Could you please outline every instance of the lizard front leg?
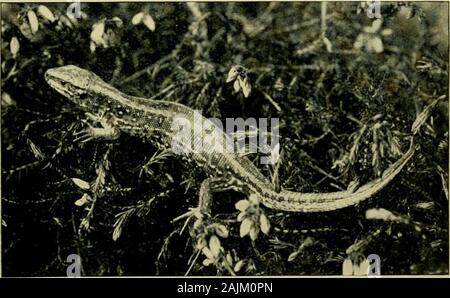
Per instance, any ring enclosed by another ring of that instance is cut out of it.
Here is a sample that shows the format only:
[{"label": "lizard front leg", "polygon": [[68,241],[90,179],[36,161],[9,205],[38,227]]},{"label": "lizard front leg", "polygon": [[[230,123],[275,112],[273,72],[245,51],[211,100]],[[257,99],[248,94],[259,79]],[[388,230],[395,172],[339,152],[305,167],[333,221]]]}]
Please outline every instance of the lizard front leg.
[{"label": "lizard front leg", "polygon": [[101,127],[95,127],[91,125],[87,120],[82,121],[87,124],[89,127],[79,132],[74,134],[76,137],[75,141],[87,142],[93,139],[98,139],[113,140],[117,139],[120,135],[120,130],[115,126],[115,122],[112,117],[108,118],[103,115],[95,115],[90,113],[86,113],[86,116],[95,123],[99,123]]}]

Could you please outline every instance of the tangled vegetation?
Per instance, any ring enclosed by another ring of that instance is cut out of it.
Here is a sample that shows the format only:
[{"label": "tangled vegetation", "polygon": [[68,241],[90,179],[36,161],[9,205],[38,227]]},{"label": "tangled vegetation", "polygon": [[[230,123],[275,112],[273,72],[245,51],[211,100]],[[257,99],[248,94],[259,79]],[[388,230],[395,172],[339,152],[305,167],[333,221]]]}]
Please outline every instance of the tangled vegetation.
[{"label": "tangled vegetation", "polygon": [[[46,84],[43,74],[48,68],[72,64],[91,70],[124,93],[155,99],[176,101],[201,111],[206,117],[229,118],[263,117],[280,119],[281,155],[278,164],[260,168],[275,185],[302,192],[328,192],[344,189],[356,179],[363,183],[378,176],[406,150],[412,124],[420,112],[435,99],[448,95],[448,43],[440,13],[448,11],[447,4],[382,3],[382,19],[367,18],[364,3],[273,3],[136,3],[82,4],[80,18],[72,19],[66,16],[67,4],[3,4],[2,9],[2,152],[2,263],[4,276],[58,276],[66,274],[68,254],[81,255],[83,275],[318,275],[342,274],[343,262],[374,253],[380,256],[382,274],[448,274],[448,99],[441,101],[420,131],[417,154],[395,180],[376,197],[357,206],[329,213],[311,214],[284,213],[264,208],[256,198],[229,191],[215,195],[212,218],[200,233],[193,233],[195,222],[172,221],[197,204],[199,187],[205,176],[165,151],[160,151],[144,140],[124,134],[118,140],[79,142],[76,135],[85,125],[85,114]],[[246,80],[236,85],[228,73],[237,64],[246,70]]]}]

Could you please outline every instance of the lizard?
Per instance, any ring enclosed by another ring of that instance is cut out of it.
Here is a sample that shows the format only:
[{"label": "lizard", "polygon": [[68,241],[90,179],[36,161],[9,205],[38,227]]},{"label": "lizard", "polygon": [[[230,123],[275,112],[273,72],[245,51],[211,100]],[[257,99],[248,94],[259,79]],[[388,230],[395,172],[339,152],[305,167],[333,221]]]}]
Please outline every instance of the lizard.
[{"label": "lizard", "polygon": [[[200,185],[198,208],[193,208],[185,215],[202,214],[209,214],[212,202],[213,193],[232,189],[248,196],[255,194],[261,204],[269,208],[282,211],[307,213],[332,211],[355,205],[372,197],[380,191],[396,177],[412,157],[417,149],[414,140],[415,133],[410,139],[410,144],[408,150],[385,170],[381,176],[359,187],[350,187],[346,190],[324,193],[303,193],[274,187],[248,157],[239,155],[235,153],[211,152],[196,152],[187,150],[181,157],[184,161],[191,162],[202,168],[208,176]],[[181,115],[186,119],[193,121],[194,110],[180,103],[172,101],[155,100],[127,95],[107,83],[91,71],[72,65],[67,65],[48,69],[44,75],[47,82],[51,87],[91,115],[103,115],[99,121],[102,127],[94,127],[90,125],[84,132],[88,139],[99,138],[113,140],[119,137],[121,132],[147,139],[159,148],[170,150],[173,136],[173,119]],[[428,117],[430,111],[426,109],[428,114],[417,117],[423,122],[413,124],[417,133],[417,127],[424,122],[423,118]],[[226,138],[228,137],[223,130],[215,128],[213,132]],[[195,137],[202,139],[203,135]],[[205,117],[203,121],[210,121]]]}]

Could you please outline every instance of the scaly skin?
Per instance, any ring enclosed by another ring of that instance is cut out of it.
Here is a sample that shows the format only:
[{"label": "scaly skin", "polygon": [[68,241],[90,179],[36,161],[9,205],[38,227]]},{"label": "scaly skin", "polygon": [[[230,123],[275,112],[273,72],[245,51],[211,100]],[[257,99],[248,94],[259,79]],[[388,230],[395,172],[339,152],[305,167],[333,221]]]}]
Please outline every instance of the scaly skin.
[{"label": "scaly skin", "polygon": [[[194,110],[181,104],[169,101],[158,101],[126,95],[108,84],[92,72],[72,65],[47,70],[45,77],[50,86],[89,113],[96,115],[103,115],[103,128],[91,128],[89,137],[117,138],[120,131],[149,140],[159,147],[171,149],[174,133],[172,126],[175,118],[182,117],[192,123],[191,128],[194,128]],[[321,212],[335,210],[354,205],[373,196],[391,182],[411,158],[415,150],[412,137],[410,146],[407,152],[384,172],[381,178],[372,181],[360,187],[356,190],[341,191],[328,193],[303,193],[284,190],[277,191],[249,159],[232,153],[206,152],[196,153],[191,150],[180,156],[184,160],[195,163],[203,167],[207,174],[212,178],[201,185],[205,192],[233,189],[244,193],[248,195],[255,194],[265,206],[274,209],[295,212]],[[207,122],[216,129],[209,131],[202,131],[199,136],[198,130],[191,130],[194,140],[202,140],[214,133],[225,140],[230,140],[227,135],[210,121],[203,117],[203,122]],[[212,195],[200,193],[200,207],[206,210],[210,207]]]}]

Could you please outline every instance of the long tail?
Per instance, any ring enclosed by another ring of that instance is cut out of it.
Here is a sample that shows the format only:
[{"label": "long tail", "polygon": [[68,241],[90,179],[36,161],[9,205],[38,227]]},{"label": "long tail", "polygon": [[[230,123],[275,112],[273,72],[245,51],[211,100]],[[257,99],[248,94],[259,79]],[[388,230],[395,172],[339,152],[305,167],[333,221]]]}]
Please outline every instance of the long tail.
[{"label": "long tail", "polygon": [[320,212],[331,211],[343,208],[357,204],[373,196],[381,190],[395,178],[413,156],[416,149],[414,139],[415,135],[419,132],[420,127],[425,123],[426,119],[430,116],[433,109],[441,99],[447,97],[444,95],[436,99],[423,110],[416,118],[411,128],[412,135],[409,149],[404,155],[387,169],[386,169],[381,177],[362,186],[355,191],[353,190],[325,193],[303,193],[288,191],[284,190],[278,193],[273,193],[269,196],[261,198],[264,205],[270,208],[280,210],[294,212]]},{"label": "long tail", "polygon": [[284,190],[267,198],[262,198],[262,203],[266,206],[274,209],[293,212],[319,212],[332,211],[354,205],[371,197],[377,193],[390,183],[409,161],[414,154],[415,150],[414,139],[412,138],[408,151],[398,160],[387,169],[386,169],[381,177],[362,186],[355,191],[342,191],[326,193],[303,193],[288,191]]}]

